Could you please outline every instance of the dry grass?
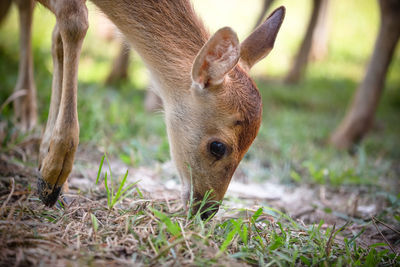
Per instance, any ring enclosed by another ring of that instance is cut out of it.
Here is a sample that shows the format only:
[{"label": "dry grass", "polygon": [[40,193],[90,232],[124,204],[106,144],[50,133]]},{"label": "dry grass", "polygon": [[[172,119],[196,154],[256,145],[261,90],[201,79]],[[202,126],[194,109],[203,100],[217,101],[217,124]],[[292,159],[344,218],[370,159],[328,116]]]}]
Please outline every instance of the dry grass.
[{"label": "dry grass", "polygon": [[[219,250],[219,245],[212,240],[203,235],[202,231],[186,230],[193,221],[186,218],[179,199],[154,200],[143,194],[135,193],[113,209],[109,209],[107,205],[107,198],[104,191],[95,190],[78,194],[64,195],[70,201],[69,205],[60,203],[55,207],[51,208],[44,207],[40,201],[35,195],[35,189],[27,189],[29,184],[35,184],[34,170],[27,171],[16,165],[3,160],[2,165],[13,172],[13,177],[1,177],[2,185],[0,199],[2,204],[0,222],[0,262],[6,266],[33,265],[43,264],[52,266],[59,265],[126,265],[134,262],[146,264],[160,263],[170,265],[178,264],[182,265],[193,264],[195,259],[194,250],[197,258],[214,259],[214,263],[224,264],[236,262],[224,255],[215,257]],[[160,227],[160,219],[154,215],[154,209],[162,212],[174,218],[181,228],[182,235],[177,237],[165,232],[164,227]],[[214,221],[214,227],[218,222]]]}]

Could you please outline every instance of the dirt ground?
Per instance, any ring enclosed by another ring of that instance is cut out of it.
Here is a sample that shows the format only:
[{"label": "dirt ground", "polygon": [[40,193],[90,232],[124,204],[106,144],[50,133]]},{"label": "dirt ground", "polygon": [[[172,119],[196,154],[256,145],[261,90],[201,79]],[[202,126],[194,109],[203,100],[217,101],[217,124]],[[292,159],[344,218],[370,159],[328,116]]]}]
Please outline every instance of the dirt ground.
[{"label": "dirt ground", "polygon": [[[137,241],[124,234],[124,220],[122,215],[112,217],[114,221],[108,229],[107,245],[94,249],[99,255],[80,252],[75,248],[97,246],[95,232],[85,232],[90,221],[89,214],[100,205],[106,206],[107,201],[103,184],[95,185],[100,160],[103,153],[92,147],[79,146],[73,173],[69,177],[68,209],[50,208],[44,207],[36,196],[36,179],[38,174],[36,168],[38,138],[32,138],[0,155],[0,265],[5,266],[43,263],[60,265],[86,263],[92,259],[98,264],[127,264],[121,255],[131,254],[139,248]],[[304,225],[317,224],[323,219],[322,229],[335,224],[337,228],[349,223],[345,233],[336,237],[340,243],[346,234],[353,235],[363,231],[357,241],[360,246],[367,246],[374,243],[390,243],[394,251],[400,252],[400,245],[395,246],[395,241],[399,238],[400,226],[382,222],[372,216],[382,212],[388,205],[386,197],[381,195],[371,195],[367,189],[362,187],[338,189],[332,190],[326,186],[286,185],[273,178],[261,183],[256,183],[247,179],[240,168],[247,168],[241,165],[236,173],[226,195],[223,207],[214,219],[234,218],[242,215],[240,209],[256,209],[261,206],[267,206],[284,212]],[[168,162],[151,168],[147,167],[131,168],[118,160],[110,159],[114,178],[122,175],[129,169],[128,183],[140,180],[138,185],[145,199],[126,202],[131,210],[139,210],[149,203],[163,203],[172,212],[184,212],[180,200],[180,184],[172,163]],[[95,216],[107,216],[105,209]],[[57,223],[50,222],[57,217]],[[146,223],[151,224],[150,216]],[[63,220],[58,217],[69,219]]]}]

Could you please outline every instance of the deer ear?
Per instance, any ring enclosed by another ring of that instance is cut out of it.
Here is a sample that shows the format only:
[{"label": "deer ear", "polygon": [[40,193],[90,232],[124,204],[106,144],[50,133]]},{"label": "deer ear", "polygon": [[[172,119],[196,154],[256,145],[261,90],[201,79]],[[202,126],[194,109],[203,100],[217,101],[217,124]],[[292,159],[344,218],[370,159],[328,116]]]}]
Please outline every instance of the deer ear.
[{"label": "deer ear", "polygon": [[262,24],[255,29],[253,33],[244,40],[241,44],[240,64],[248,71],[255,63],[267,56],[272,49],[278,32],[280,28],[284,18],[285,14],[285,7],[281,6],[274,11]]},{"label": "deer ear", "polygon": [[240,56],[240,47],[237,35],[230,27],[224,27],[219,30],[210,38],[197,55],[192,67],[192,79],[200,88],[204,88],[208,85],[217,85],[222,83],[226,74],[237,64]]}]

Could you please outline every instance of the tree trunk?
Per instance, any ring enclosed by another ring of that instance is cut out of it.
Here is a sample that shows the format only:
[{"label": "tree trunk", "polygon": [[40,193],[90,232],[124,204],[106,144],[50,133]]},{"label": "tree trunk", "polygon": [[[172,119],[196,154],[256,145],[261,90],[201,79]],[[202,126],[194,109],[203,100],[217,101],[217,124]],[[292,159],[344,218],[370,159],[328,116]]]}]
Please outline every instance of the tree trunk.
[{"label": "tree trunk", "polygon": [[253,28],[253,30],[257,28],[263,21],[265,16],[273,2],[275,1],[273,0],[264,0],[262,10],[260,13],[258,18]]},{"label": "tree trunk", "polygon": [[320,8],[320,12],[318,16],[317,23],[313,35],[310,55],[310,59],[314,61],[319,61],[326,57],[328,50],[328,46],[331,20],[330,19],[330,10],[331,0],[322,0],[321,6]]},{"label": "tree trunk", "polygon": [[364,137],[371,126],[384,85],[385,77],[400,35],[400,0],[379,0],[381,18],[380,29],[375,44],[374,51],[366,71],[365,76],[358,88],[352,103],[345,117],[339,126],[332,135],[330,141],[336,148],[346,149],[350,148]]},{"label": "tree trunk", "polygon": [[131,49],[129,45],[126,41],[122,41],[121,44],[119,53],[115,59],[114,60],[112,66],[112,68],[106,80],[105,84],[110,84],[115,83],[119,81],[126,80],[128,76],[127,71],[128,73],[129,61],[130,53]]},{"label": "tree trunk", "polygon": [[285,82],[289,84],[294,84],[299,82],[304,75],[308,61],[309,56],[313,37],[314,30],[317,23],[318,17],[319,12],[320,14],[322,0],[313,0],[313,7],[310,20],[307,28],[306,33],[302,42],[299,50],[295,59],[292,67],[285,79]]},{"label": "tree trunk", "polygon": [[2,23],[8,13],[9,9],[10,9],[11,3],[13,1],[9,0],[1,0],[0,3],[0,24]]}]

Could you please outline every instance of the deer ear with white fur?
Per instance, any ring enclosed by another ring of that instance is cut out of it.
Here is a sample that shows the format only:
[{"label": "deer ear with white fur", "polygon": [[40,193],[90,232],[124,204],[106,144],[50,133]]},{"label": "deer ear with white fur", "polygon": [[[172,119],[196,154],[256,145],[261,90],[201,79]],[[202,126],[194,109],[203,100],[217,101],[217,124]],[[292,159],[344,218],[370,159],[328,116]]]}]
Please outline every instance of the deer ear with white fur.
[{"label": "deer ear with white fur", "polygon": [[198,87],[203,88],[207,87],[209,85],[217,85],[222,83],[226,74],[237,64],[240,56],[240,47],[237,35],[230,27],[224,27],[219,30],[210,38],[197,55],[192,67],[192,80]]},{"label": "deer ear with white fur", "polygon": [[285,7],[281,6],[274,11],[262,24],[255,29],[253,33],[244,40],[241,44],[240,65],[248,70],[256,63],[262,59],[267,56],[272,49],[274,45],[275,40],[285,16]]}]

